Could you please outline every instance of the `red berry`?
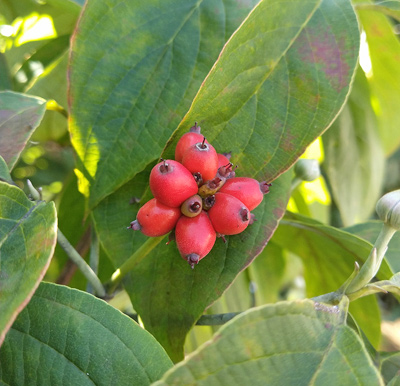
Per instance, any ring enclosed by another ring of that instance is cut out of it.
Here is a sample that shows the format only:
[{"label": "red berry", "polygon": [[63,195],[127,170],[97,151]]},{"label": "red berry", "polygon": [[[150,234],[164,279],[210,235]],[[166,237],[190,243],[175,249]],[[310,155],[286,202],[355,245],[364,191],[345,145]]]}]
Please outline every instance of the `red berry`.
[{"label": "red berry", "polygon": [[176,225],[175,232],[175,237],[178,249],[182,257],[194,268],[194,264],[196,264],[211,251],[216,239],[216,233],[206,212],[202,211],[198,216],[191,218],[185,216],[181,216]]},{"label": "red berry", "polygon": [[175,160],[179,162],[182,162],[183,156],[185,151],[191,146],[199,142],[202,142],[204,137],[200,134],[200,130],[201,130],[200,126],[197,126],[197,121],[194,126],[190,128],[189,132],[184,134],[179,140],[176,146],[175,151]]},{"label": "red berry", "polygon": [[240,233],[246,229],[250,220],[250,211],[240,200],[233,196],[219,192],[215,194],[215,204],[207,211],[212,224],[216,232],[222,235],[232,235]]},{"label": "red berry", "polygon": [[243,177],[236,177],[227,180],[224,185],[220,190],[221,193],[225,193],[231,195],[235,197],[245,204],[247,208],[251,211],[254,209],[262,202],[264,194],[268,193],[269,191],[270,184],[263,182],[259,182],[253,178]]},{"label": "red berry", "polygon": [[157,200],[165,205],[172,207],[178,207],[188,198],[196,194],[198,189],[197,184],[193,176],[183,165],[178,162],[170,160],[165,160],[155,165],[150,174],[150,188],[154,196]]},{"label": "red berry", "polygon": [[231,154],[227,153],[229,155],[229,159],[226,155],[218,153],[217,155],[218,157],[218,168],[219,168],[226,165],[230,164],[230,155]]},{"label": "red berry", "polygon": [[156,237],[164,235],[172,231],[181,215],[180,209],[169,207],[157,201],[157,199],[153,198],[142,206],[137,213],[137,219],[131,223],[130,228],[140,231],[147,236],[152,237]]},{"label": "red berry", "polygon": [[181,213],[184,215],[188,217],[195,217],[199,215],[201,213],[202,209],[202,198],[198,195],[197,194],[193,196],[184,201],[181,206]]},{"label": "red berry", "polygon": [[218,168],[218,157],[216,152],[213,146],[205,142],[205,136],[202,142],[198,142],[188,148],[185,152],[183,156],[182,163],[191,173],[200,173],[204,182],[214,178],[217,172]]}]

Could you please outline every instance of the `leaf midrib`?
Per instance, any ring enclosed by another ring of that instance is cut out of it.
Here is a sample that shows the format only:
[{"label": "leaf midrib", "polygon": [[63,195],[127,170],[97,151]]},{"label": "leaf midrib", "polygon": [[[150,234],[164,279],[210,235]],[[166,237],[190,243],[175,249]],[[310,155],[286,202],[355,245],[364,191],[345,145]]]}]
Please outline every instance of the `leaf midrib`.
[{"label": "leaf midrib", "polygon": [[[282,52],[280,56],[275,60],[271,66],[270,72],[268,71],[255,89],[253,93],[249,94],[249,97],[245,100],[243,100],[242,106],[237,110],[240,110],[254,95],[258,94],[258,91],[267,80],[274,71],[288,51],[308,24],[312,17],[320,6],[323,0],[319,0],[297,32],[293,38],[289,42],[286,48]],[[239,27],[232,35],[227,42],[224,47],[220,54],[220,56],[213,66],[203,82],[204,85],[207,81],[209,77],[210,78],[215,74],[215,69],[218,65],[220,58],[224,53],[229,42],[233,39],[240,29]],[[189,115],[191,114],[199,96],[203,89],[203,87],[201,87],[195,97],[191,106],[191,107],[181,122],[184,122]],[[212,106],[212,102],[225,90],[220,88],[220,91],[210,100],[208,104]],[[250,18],[252,14],[258,8],[258,4],[249,14],[243,22],[242,25]],[[228,85],[231,84],[234,79],[242,73],[242,72],[232,79]],[[219,123],[222,124],[228,122],[227,120]],[[242,44],[235,48],[238,49]]]},{"label": "leaf midrib", "polygon": [[24,331],[19,330],[15,327],[15,323],[11,328],[11,330],[23,335],[25,337],[31,338],[31,339],[39,343],[40,347],[43,346],[47,347],[52,351],[53,351],[62,357],[65,358],[66,361],[71,364],[78,369],[81,373],[85,374],[92,383],[95,386],[96,386],[96,384],[90,377],[87,372],[82,369],[76,364],[64,355],[64,354],[57,350],[53,347],[47,344],[36,337]]},{"label": "leaf midrib", "polygon": [[[129,351],[140,366],[148,379],[150,384],[151,382],[150,375],[148,374],[146,366],[143,365],[139,359],[128,345],[128,344],[123,341],[120,336],[115,333],[108,327],[99,320],[94,318],[93,316],[84,312],[80,309],[74,307],[70,304],[61,303],[54,300],[45,296],[40,293],[35,293],[35,297],[41,298],[48,302],[50,302],[78,313],[92,320],[97,324],[104,328],[120,341],[123,346]],[[126,316],[122,316],[128,318],[128,320],[132,320]],[[136,323],[133,320],[132,323]],[[95,301],[100,301],[99,299]]]},{"label": "leaf midrib", "polygon": [[39,208],[46,204],[43,202],[38,202],[38,203],[34,205],[18,220],[17,221],[15,225],[7,232],[2,240],[0,240],[0,249],[2,246],[21,224],[26,220],[27,220],[30,215],[38,208]]}]

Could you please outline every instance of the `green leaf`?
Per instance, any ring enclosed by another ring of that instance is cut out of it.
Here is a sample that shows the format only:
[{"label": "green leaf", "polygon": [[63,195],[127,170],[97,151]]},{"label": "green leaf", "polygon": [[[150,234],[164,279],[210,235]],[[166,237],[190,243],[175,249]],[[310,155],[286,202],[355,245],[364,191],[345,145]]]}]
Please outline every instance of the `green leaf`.
[{"label": "green leaf", "polygon": [[[364,263],[373,247],[370,243],[342,230],[321,224],[313,220],[309,221],[306,217],[287,213],[274,235],[273,242],[303,258],[304,264],[307,296],[311,297],[335,291],[343,284],[353,271],[355,262]],[[363,298],[351,303],[350,310],[358,323],[374,346],[377,347],[380,339],[380,312],[375,298],[371,297]],[[393,274],[385,259],[378,274],[380,279],[389,279]],[[296,240],[296,242],[288,242],[288,240]]]},{"label": "green leaf", "polygon": [[387,383],[392,379],[396,378],[396,375],[399,374],[400,368],[400,352],[398,351],[396,352],[382,352],[380,353],[381,365],[381,372],[384,378]]},{"label": "green leaf", "polygon": [[12,181],[12,179],[7,165],[3,158],[0,155],[0,181],[5,181],[11,183]]},{"label": "green leaf", "polygon": [[16,33],[11,37],[7,39],[7,48],[5,54],[8,64],[10,68],[18,69],[28,60],[43,48],[47,46],[51,40],[56,40],[62,36],[71,34],[75,26],[76,21],[80,13],[81,7],[73,2],[68,0],[47,0],[43,2],[27,0],[10,1],[6,0],[0,0],[0,8],[3,11],[8,24],[13,24],[16,28]]},{"label": "green leaf", "polygon": [[[53,68],[53,63],[59,59],[65,52],[69,50],[70,34],[66,34],[55,38],[50,40],[43,45],[38,49],[35,52],[29,59],[31,61],[39,61],[43,66],[45,72],[49,66]],[[29,62],[25,62],[21,68],[27,72],[30,72],[29,66]],[[64,80],[60,75],[60,79],[66,84],[66,74]],[[25,88],[30,88],[32,84],[28,84]],[[33,80],[33,82],[36,82],[36,76]],[[48,92],[55,91],[49,89]],[[39,75],[40,78],[43,73]],[[58,89],[53,86],[54,89]],[[66,96],[63,97],[66,99]]]},{"label": "green leaf", "polygon": [[357,22],[350,1],[293,1],[283,8],[281,0],[268,1],[263,0],[258,5],[232,37],[224,48],[218,60],[202,85],[190,109],[164,152],[163,158],[172,157],[174,147],[180,136],[196,121],[200,123],[208,140],[215,146],[233,152],[232,163],[238,164],[244,175],[251,175],[260,180],[271,181],[290,167],[312,141],[324,131],[333,121],[345,100],[357,60],[359,39]]},{"label": "green leaf", "polygon": [[8,91],[0,92],[0,154],[6,162],[11,171],[30,137],[42,119],[46,108],[46,101],[42,99]]},{"label": "green leaf", "polygon": [[247,271],[242,271],[236,278],[233,282],[220,298],[207,309],[207,314],[209,315],[241,312],[253,306],[253,296],[250,290],[250,283]]},{"label": "green leaf", "polygon": [[287,268],[287,263],[284,254],[284,249],[270,241],[265,248],[250,266],[249,268],[249,275],[252,281],[256,284],[255,297],[256,305],[258,305],[275,302],[279,300],[279,296],[284,280],[284,275]]},{"label": "green leaf", "polygon": [[[186,334],[208,306],[218,299],[239,273],[259,254],[274,231],[280,218],[284,213],[288,199],[291,175],[287,173],[274,182],[270,192],[259,207],[254,211],[257,221],[239,235],[227,237],[227,244],[223,243],[222,239],[218,239],[211,253],[206,257],[192,270],[185,260],[181,258],[175,244],[165,245],[166,238],[137,265],[123,283],[131,298],[134,309],[139,313],[147,330],[151,332],[164,347],[174,361],[180,361],[184,355],[182,349]],[[131,182],[103,200],[93,212],[93,216],[102,245],[116,269],[127,260],[148,238],[139,232],[133,232],[125,228],[134,219],[139,206],[138,204],[130,205],[132,197],[141,195],[148,183],[148,171],[142,173]]]},{"label": "green leaf", "polygon": [[[369,221],[364,223],[345,228],[344,230],[348,232],[356,235],[368,241],[372,244],[374,244],[381,230],[383,225],[381,221]],[[390,242],[389,241],[388,249],[385,255],[385,259],[393,272],[400,272],[400,262],[399,258],[400,250],[400,233],[398,232],[393,235],[393,236]]]},{"label": "green leaf", "polygon": [[353,315],[349,314],[347,316],[346,324],[350,327],[356,332],[363,342],[366,350],[369,354],[374,363],[379,363],[379,354],[375,348],[372,345],[353,317],[351,316]]},{"label": "green leaf", "polygon": [[45,273],[53,253],[56,242],[57,222],[54,202],[46,204],[42,202],[35,204],[28,200],[23,191],[16,187],[0,181],[0,345],[7,331],[20,311],[26,306]]},{"label": "green leaf", "polygon": [[[72,171],[69,176],[64,182],[64,186],[58,197],[57,213],[58,219],[58,227],[68,240],[84,258],[87,252],[90,241],[89,238],[90,232],[87,227],[88,223],[84,218],[84,207],[85,209],[84,197],[78,192],[77,185],[77,180],[75,175]],[[60,284],[66,284],[63,282],[58,282],[64,270],[65,267],[73,264],[61,246],[57,243],[54,255],[44,280],[48,281],[57,282]],[[75,288],[84,289],[88,281],[78,269],[68,285]]]},{"label": "green leaf", "polygon": [[55,29],[58,35],[63,35],[71,31],[74,26],[73,16],[76,18],[79,14],[81,7],[77,4],[77,1],[67,0],[48,0],[45,2],[33,2],[30,0],[20,0],[17,2],[11,2],[7,0],[0,0],[1,9],[8,22],[10,22],[19,17],[24,17],[34,13],[47,15],[52,19]]},{"label": "green leaf", "polygon": [[48,283],[42,283],[26,308],[19,316],[7,335],[0,353],[0,379],[7,384],[20,385],[103,385],[148,385],[157,380],[171,366],[171,362],[165,352],[152,336],[128,317],[103,301],[83,292],[66,287]]},{"label": "green leaf", "polygon": [[[359,19],[366,34],[372,67],[372,74],[369,74],[368,80],[371,87],[372,103],[378,119],[381,140],[386,154],[390,154],[396,150],[400,144],[400,134],[397,123],[400,119],[400,112],[398,108],[400,101],[400,95],[398,91],[400,86],[400,42],[398,38],[394,33],[393,27],[387,17],[381,13],[370,9],[358,8],[357,11]],[[364,3],[371,4],[371,1],[363,0],[354,0],[354,4]]]},{"label": "green leaf", "polygon": [[400,296],[400,273],[397,273],[388,280],[378,281],[372,283],[368,285],[360,291],[366,292],[364,293],[366,294],[382,292],[390,292]]},{"label": "green leaf", "polygon": [[2,75],[0,78],[0,90],[5,90],[10,89],[12,88],[11,81],[9,73],[9,69],[7,63],[4,53],[0,52],[0,72]]},{"label": "green leaf", "polygon": [[89,197],[89,207],[93,207],[102,199],[131,179],[159,157],[166,142],[188,108],[198,88],[216,59],[226,40],[243,19],[257,1],[225,0],[217,3],[212,0],[170,0],[162,1],[154,0],[135,2],[126,0],[96,1],[89,0],[83,12],[73,40],[69,76],[69,91],[71,117],[70,126],[73,145],[77,153],[80,184],[81,191]]},{"label": "green leaf", "polygon": [[[47,100],[55,100],[58,104],[67,109],[67,69],[69,50],[63,52],[61,56],[54,60],[45,70],[26,90],[27,94],[39,96]],[[66,117],[61,114],[57,111],[51,111],[47,110],[40,125],[33,135],[34,140],[43,142],[47,140],[57,140],[67,133],[67,129],[68,123]],[[57,88],[53,86],[57,84]]]},{"label": "green leaf", "polygon": [[343,314],[338,307],[321,307],[309,300],[286,302],[269,305],[245,312],[225,325],[214,335],[213,339],[185,360],[167,372],[154,386],[215,385],[322,385],[383,385],[383,381],[368,354],[362,342],[355,332],[342,322]]},{"label": "green leaf", "polygon": [[339,209],[342,221],[345,226],[364,221],[370,217],[381,194],[384,172],[385,160],[378,132],[376,117],[371,107],[369,87],[363,71],[359,68],[355,80],[352,91],[344,108],[329,130],[323,136],[323,141],[325,158],[323,166],[330,183],[331,190],[336,204]]},{"label": "green leaf", "polygon": [[[67,69],[69,49],[68,51],[69,36],[67,35],[50,41],[46,46],[42,48],[40,52],[37,52],[31,57],[35,60],[42,62],[45,67],[43,72],[30,83],[25,90],[25,92],[31,95],[39,96],[47,100],[52,99],[56,100],[61,105],[67,107]],[[57,87],[53,86],[57,83]]]},{"label": "green leaf", "polygon": [[400,375],[398,375],[391,379],[391,381],[386,385],[389,386],[400,386]]},{"label": "green leaf", "polygon": [[382,13],[397,20],[398,21],[400,21],[400,1],[398,0],[386,0],[388,1],[384,1],[371,4],[367,3],[361,3],[356,5],[356,9],[360,9],[361,10],[365,9],[377,11]]}]

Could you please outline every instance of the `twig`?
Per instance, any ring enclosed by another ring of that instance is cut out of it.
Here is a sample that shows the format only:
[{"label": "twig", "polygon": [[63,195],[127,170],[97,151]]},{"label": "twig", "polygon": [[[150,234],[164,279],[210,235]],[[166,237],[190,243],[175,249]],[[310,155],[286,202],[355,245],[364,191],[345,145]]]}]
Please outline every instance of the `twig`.
[{"label": "twig", "polygon": [[76,264],[83,274],[88,280],[92,285],[96,293],[99,297],[104,298],[106,294],[105,290],[99,279],[92,269],[73,247],[58,228],[57,240],[60,245],[64,250],[67,254],[70,259]]},{"label": "twig", "polygon": [[[93,271],[96,275],[98,274],[99,256],[99,241],[95,230],[94,227],[91,227],[91,242],[89,260],[89,264]],[[87,288],[87,292],[92,293],[93,293],[93,288],[92,284],[88,281]]]}]

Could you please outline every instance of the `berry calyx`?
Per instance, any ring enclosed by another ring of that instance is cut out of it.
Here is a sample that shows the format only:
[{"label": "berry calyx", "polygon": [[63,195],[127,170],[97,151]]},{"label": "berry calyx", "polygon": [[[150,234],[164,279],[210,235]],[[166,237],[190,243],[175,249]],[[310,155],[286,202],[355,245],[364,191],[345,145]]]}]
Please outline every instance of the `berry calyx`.
[{"label": "berry calyx", "polygon": [[169,207],[157,201],[157,199],[153,198],[141,207],[138,212],[136,220],[132,222],[129,228],[140,231],[147,236],[154,237],[162,236],[172,231],[181,215],[180,209]]},{"label": "berry calyx", "polygon": [[227,179],[235,177],[235,171],[237,167],[233,168],[233,164],[229,162],[228,164],[220,166],[218,169],[217,176],[218,177],[222,178]]},{"label": "berry calyx", "polygon": [[211,195],[203,199],[203,209],[207,211],[215,204],[215,195]]},{"label": "berry calyx", "polygon": [[205,138],[204,136],[202,142],[198,142],[191,146],[184,152],[182,160],[182,164],[192,173],[200,173],[204,181],[206,181],[214,178],[217,172],[218,168],[218,157],[214,147],[206,142]]},{"label": "berry calyx", "polygon": [[198,193],[202,198],[206,198],[206,197],[214,194],[222,187],[225,182],[225,178],[223,178],[215,177],[214,179],[210,180],[205,184],[200,187]]},{"label": "berry calyx", "polygon": [[216,232],[222,235],[232,235],[240,233],[246,229],[250,220],[250,211],[240,200],[233,196],[219,192],[215,194],[215,204],[209,209],[208,214],[211,222]]},{"label": "berry calyx", "polygon": [[155,166],[154,166],[150,174],[150,180],[149,182],[150,188],[154,196],[157,200],[165,205],[172,207],[180,207],[183,201],[197,193],[198,187],[193,175],[180,163],[172,160],[164,160]]},{"label": "berry calyx", "polygon": [[267,194],[271,185],[265,182],[259,182],[253,178],[245,177],[236,177],[234,178],[228,179],[224,185],[220,190],[221,194],[222,193],[228,194],[237,198],[251,211],[254,209],[262,202],[264,194]]},{"label": "berry calyx", "polygon": [[175,237],[178,249],[183,259],[185,259],[192,267],[196,264],[209,253],[214,245],[216,238],[216,233],[206,212],[202,211],[198,216],[191,218],[185,216],[181,216],[176,224],[175,233]]},{"label": "berry calyx", "polygon": [[202,198],[198,195],[194,195],[183,202],[181,206],[181,210],[182,214],[188,217],[194,217],[200,214],[202,210]]},{"label": "berry calyx", "polygon": [[203,183],[203,179],[200,173],[198,172],[194,173],[193,172],[193,176],[198,186],[201,186]]},{"label": "berry calyx", "polygon": [[185,152],[189,147],[197,143],[202,141],[204,137],[200,134],[201,128],[197,124],[195,121],[195,125],[190,128],[189,132],[184,134],[179,140],[176,146],[175,151],[175,160],[182,163],[182,159]]}]

